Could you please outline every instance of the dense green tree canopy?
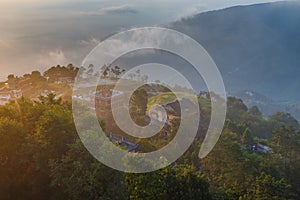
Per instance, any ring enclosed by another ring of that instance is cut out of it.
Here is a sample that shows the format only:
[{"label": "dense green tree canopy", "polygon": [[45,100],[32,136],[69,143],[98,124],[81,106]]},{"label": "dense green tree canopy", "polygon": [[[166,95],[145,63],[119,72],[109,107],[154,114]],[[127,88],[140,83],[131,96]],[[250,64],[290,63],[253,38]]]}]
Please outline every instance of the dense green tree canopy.
[{"label": "dense green tree canopy", "polygon": [[[213,150],[206,158],[199,160],[198,153],[203,137],[197,137],[194,143],[183,156],[170,166],[152,173],[142,174],[125,174],[106,167],[91,156],[81,143],[77,135],[72,116],[71,104],[60,99],[53,94],[40,97],[39,101],[33,101],[23,98],[0,107],[0,199],[128,199],[289,199],[300,199],[300,132],[297,128],[296,122],[289,114],[278,113],[265,120],[257,109],[249,109],[239,100],[232,97],[229,101],[229,110],[222,136]],[[210,105],[209,95],[198,97],[204,121],[200,122],[199,133],[204,135],[209,121]],[[146,113],[147,97],[146,92],[140,89],[131,101],[140,117]],[[167,140],[158,137],[149,143],[144,140],[139,140],[142,150],[151,151],[166,144]],[[179,118],[174,118],[170,125],[170,135],[175,135],[180,122]],[[85,118],[84,122],[88,125],[91,117],[84,112],[80,114]],[[102,127],[108,126],[103,121],[99,121]],[[255,144],[257,149],[249,148]]]}]

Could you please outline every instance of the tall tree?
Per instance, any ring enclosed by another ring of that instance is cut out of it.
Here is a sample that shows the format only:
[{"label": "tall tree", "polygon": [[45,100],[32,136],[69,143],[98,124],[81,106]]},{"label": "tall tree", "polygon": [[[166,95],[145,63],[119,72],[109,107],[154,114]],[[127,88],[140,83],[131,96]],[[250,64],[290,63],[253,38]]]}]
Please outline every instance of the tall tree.
[{"label": "tall tree", "polygon": [[175,167],[168,167],[164,169],[157,171],[145,174],[126,174],[126,184],[130,195],[130,199],[134,200],[151,199],[174,200],[180,200],[185,199],[194,200],[207,200],[211,199],[209,191],[209,185],[205,179],[198,173],[194,167],[188,166],[181,166],[179,165]]}]

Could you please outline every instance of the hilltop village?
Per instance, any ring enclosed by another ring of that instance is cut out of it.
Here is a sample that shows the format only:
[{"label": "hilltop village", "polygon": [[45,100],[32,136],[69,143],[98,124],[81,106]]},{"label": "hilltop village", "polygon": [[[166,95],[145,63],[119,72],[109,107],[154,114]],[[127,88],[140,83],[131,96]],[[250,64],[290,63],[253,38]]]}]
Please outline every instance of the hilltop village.
[{"label": "hilltop village", "polygon": [[[52,94],[57,98],[67,101],[71,101],[73,85],[76,77],[81,70],[82,75],[80,81],[86,89],[82,94],[76,93],[72,98],[86,104],[90,109],[95,111],[99,119],[110,125],[106,127],[106,134],[111,140],[125,147],[130,151],[134,151],[138,150],[139,146],[136,140],[125,133],[115,124],[111,109],[112,98],[115,102],[120,102],[124,96],[124,91],[114,91],[114,86],[119,77],[125,70],[117,66],[113,67],[104,65],[101,70],[101,74],[94,73],[94,66],[90,65],[86,68],[80,68],[74,67],[71,63],[67,66],[53,66],[42,74],[37,70],[19,77],[12,74],[7,77],[7,81],[0,83],[0,105],[5,105],[12,101],[25,97],[34,101],[40,101],[42,97]],[[130,111],[135,122],[140,125],[148,125],[151,119],[158,124],[162,123],[165,124],[162,130],[156,136],[155,140],[162,140],[166,143],[172,139],[173,135],[177,128],[175,124],[180,120],[180,107],[181,101],[190,104],[189,100],[185,98],[178,99],[167,89],[157,84],[147,85],[134,94],[131,100],[131,104]],[[246,146],[241,145],[243,149],[249,149],[252,151],[271,153],[273,149],[259,142],[252,142]],[[90,90],[90,82],[96,78],[99,76],[106,80],[105,83],[99,84],[96,91]],[[131,74],[131,81],[139,81],[146,82],[148,77],[142,76],[138,70],[135,74]],[[147,107],[157,103],[161,105],[167,112],[167,116],[160,110],[152,110],[150,113]],[[199,95],[204,100],[211,97],[204,92]],[[211,98],[214,99],[213,95]]]}]

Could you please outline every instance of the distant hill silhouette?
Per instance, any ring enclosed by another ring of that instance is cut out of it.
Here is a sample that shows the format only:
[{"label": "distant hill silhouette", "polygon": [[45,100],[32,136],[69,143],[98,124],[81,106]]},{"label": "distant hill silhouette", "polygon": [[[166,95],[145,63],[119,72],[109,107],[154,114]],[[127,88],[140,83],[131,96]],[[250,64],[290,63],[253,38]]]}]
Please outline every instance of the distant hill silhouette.
[{"label": "distant hill silhouette", "polygon": [[264,95],[271,99],[277,104],[286,105],[300,103],[300,2],[280,2],[276,3],[259,4],[248,6],[239,6],[211,12],[202,13],[190,18],[185,19],[169,24],[168,27],[184,33],[190,36],[202,44],[210,54],[218,66],[223,76],[226,88],[229,93],[235,93],[246,90],[253,91]]}]

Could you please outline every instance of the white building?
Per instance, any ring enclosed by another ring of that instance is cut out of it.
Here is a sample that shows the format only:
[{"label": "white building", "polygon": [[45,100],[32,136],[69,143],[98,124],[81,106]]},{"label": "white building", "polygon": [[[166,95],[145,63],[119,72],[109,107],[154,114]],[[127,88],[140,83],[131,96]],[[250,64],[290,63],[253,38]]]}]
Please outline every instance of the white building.
[{"label": "white building", "polygon": [[13,90],[6,87],[0,89],[0,105],[6,105],[9,101],[19,99],[21,96],[22,98],[22,91],[20,90]]}]

